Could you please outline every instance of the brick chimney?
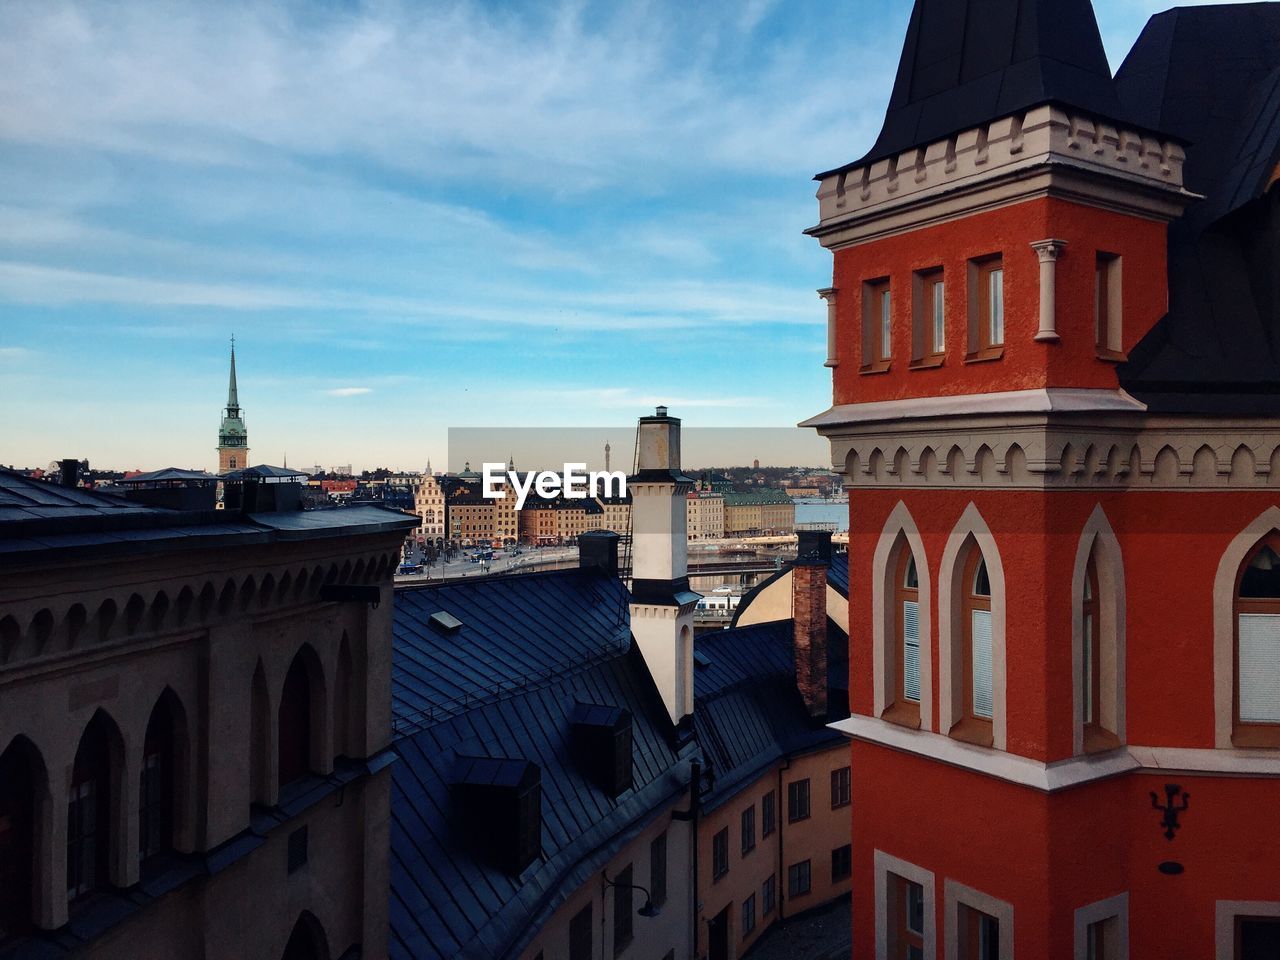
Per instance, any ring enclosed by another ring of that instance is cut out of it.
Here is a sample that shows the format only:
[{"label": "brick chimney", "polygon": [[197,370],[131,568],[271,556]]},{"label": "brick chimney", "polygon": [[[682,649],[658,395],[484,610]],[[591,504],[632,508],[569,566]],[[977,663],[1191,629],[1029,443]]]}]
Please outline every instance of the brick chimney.
[{"label": "brick chimney", "polygon": [[825,719],[828,711],[828,682],[827,613],[826,604],[827,578],[831,557],[831,530],[799,530],[797,560],[792,572],[792,597],[793,641],[795,656],[797,686],[812,719]]}]

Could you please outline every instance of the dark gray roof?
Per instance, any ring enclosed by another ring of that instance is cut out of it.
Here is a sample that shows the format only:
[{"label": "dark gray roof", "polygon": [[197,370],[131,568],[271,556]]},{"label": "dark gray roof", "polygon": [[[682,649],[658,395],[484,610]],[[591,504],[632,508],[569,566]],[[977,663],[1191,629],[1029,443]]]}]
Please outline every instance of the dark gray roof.
[{"label": "dark gray roof", "polygon": [[138,504],[115,496],[43,482],[0,469],[0,564],[32,563],[51,553],[60,560],[89,557],[100,558],[188,549],[232,543],[242,544],[366,534],[405,530],[415,525],[417,519],[373,506],[336,511],[240,514],[234,511],[183,511]]},{"label": "dark gray roof", "polygon": [[[694,725],[697,739],[713,772],[715,784],[703,802],[712,810],[783,758],[840,742],[843,737],[811,719],[796,687],[792,620],[781,621],[706,633],[696,636],[695,699]],[[829,664],[833,681],[843,674],[843,686],[847,687],[847,648]],[[829,623],[828,641],[838,644],[844,633],[837,628],[834,637]]]},{"label": "dark gray roof", "polygon": [[304,472],[287,468],[261,464],[221,474],[221,479],[234,482],[249,479],[300,482],[307,479],[308,475]]},{"label": "dark gray roof", "polygon": [[[396,959],[517,956],[542,921],[684,789],[690,776],[688,760],[676,754],[670,721],[640,655],[630,644],[628,596],[620,581],[600,571],[579,569],[414,588],[397,592],[394,622],[393,709],[399,762],[393,766],[390,954]],[[459,756],[529,761],[541,768],[542,855],[519,876],[511,876],[479,857],[459,825],[448,787]],[[625,708],[633,715],[633,787],[610,798],[570,757],[572,716],[582,703]],[[456,618],[462,626],[448,633],[428,625],[430,617],[441,610]]]},{"label": "dark gray roof", "polygon": [[174,467],[169,467],[153,471],[138,474],[115,481],[118,485],[141,485],[155,483],[199,482],[213,483],[219,479],[216,475],[203,471],[188,470]]},{"label": "dark gray roof", "polygon": [[1108,118],[1119,118],[1122,113],[1090,0],[916,0],[882,131],[870,152],[850,166],[865,164],[1043,103],[1056,103]]},{"label": "dark gray roof", "polygon": [[1188,141],[1185,175],[1188,188],[1206,197],[1169,226],[1169,312],[1135,348],[1119,371],[1121,384],[1155,411],[1245,414],[1280,413],[1280,241],[1280,196],[1274,188],[1267,194],[1268,181],[1280,160],[1280,3],[1255,3],[1178,8],[1151,18],[1117,75],[1117,87],[1128,111],[1140,120]]}]

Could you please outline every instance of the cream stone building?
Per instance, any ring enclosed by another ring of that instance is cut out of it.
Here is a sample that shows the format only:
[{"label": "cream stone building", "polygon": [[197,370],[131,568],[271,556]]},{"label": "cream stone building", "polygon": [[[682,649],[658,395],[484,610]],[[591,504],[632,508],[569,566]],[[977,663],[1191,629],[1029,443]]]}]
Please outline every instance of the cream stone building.
[{"label": "cream stone building", "polygon": [[692,491],[686,500],[688,540],[701,540],[722,539],[725,534],[724,497],[718,493],[706,491]]},{"label": "cream stone building", "polygon": [[428,469],[415,490],[415,513],[420,517],[419,536],[438,546],[442,545],[445,537],[445,521],[446,517],[445,492],[438,477],[434,476]]},{"label": "cream stone building", "polygon": [[301,512],[297,483],[228,482],[226,510],[214,511],[212,485],[203,510],[173,510],[0,473],[0,877],[0,936],[15,955],[111,958],[382,958],[387,950],[391,577],[410,518],[376,508]]}]

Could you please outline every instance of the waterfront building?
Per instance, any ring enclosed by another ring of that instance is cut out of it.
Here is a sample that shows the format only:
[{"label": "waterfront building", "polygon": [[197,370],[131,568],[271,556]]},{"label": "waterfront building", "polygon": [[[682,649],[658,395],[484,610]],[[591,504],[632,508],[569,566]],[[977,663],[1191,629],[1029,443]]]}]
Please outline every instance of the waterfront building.
[{"label": "waterfront building", "polygon": [[882,133],[865,157],[819,175],[819,223],[808,232],[834,253],[828,308],[833,407],[807,422],[830,440],[833,462],[850,494],[851,718],[836,725],[852,739],[853,955],[860,958],[1274,958],[1280,948],[1280,869],[1271,812],[1280,795],[1280,500],[1279,303],[1280,173],[1280,3],[1182,7],[1152,18],[1113,79],[1088,0],[916,0]]}]

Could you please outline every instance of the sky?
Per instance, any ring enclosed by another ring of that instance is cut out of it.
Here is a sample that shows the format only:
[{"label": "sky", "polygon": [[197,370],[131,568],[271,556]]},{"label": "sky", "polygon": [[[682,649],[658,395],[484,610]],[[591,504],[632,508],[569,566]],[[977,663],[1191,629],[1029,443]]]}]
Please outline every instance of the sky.
[{"label": "sky", "polygon": [[[661,402],[690,427],[787,427],[829,406],[824,306],[814,291],[830,283],[830,255],[801,232],[817,219],[812,174],[861,156],[878,133],[911,7],[907,0],[744,0],[734,3],[536,1],[532,2],[82,2],[7,0],[0,4],[0,445],[0,463],[34,467],[71,455],[113,469],[216,466],[216,432],[226,393],[229,339],[236,336],[239,389],[254,462],[418,469],[448,459],[448,428],[629,425]],[[1097,13],[1113,69],[1160,2],[1106,0]],[[744,446],[741,462],[770,455]]]}]

